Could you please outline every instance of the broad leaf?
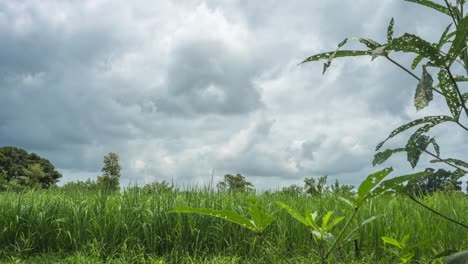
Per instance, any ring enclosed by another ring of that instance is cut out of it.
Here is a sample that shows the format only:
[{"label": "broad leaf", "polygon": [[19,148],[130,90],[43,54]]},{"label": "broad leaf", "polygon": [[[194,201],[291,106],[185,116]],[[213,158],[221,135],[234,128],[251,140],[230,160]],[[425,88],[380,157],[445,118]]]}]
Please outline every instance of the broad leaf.
[{"label": "broad leaf", "polygon": [[375,197],[391,189],[394,189],[401,185],[404,182],[419,178],[420,177],[426,176],[431,174],[431,172],[419,172],[417,173],[400,176],[387,180],[383,181],[379,186],[372,191],[371,196],[371,197]]},{"label": "broad leaf", "polygon": [[208,208],[200,208],[182,207],[178,207],[173,209],[168,213],[193,213],[211,216],[232,222],[255,232],[261,231],[247,218],[233,211],[227,210],[215,210]]},{"label": "broad leaf", "polygon": [[248,205],[249,213],[250,215],[254,224],[260,232],[263,232],[275,219],[274,217],[265,212],[265,208],[262,207],[258,205],[256,200],[249,200],[249,207]]},{"label": "broad leaf", "polygon": [[434,126],[441,123],[449,121],[455,121],[452,117],[446,116],[441,116],[443,115],[439,116],[429,116],[415,120],[412,121],[406,124],[399,127],[391,132],[389,136],[383,141],[377,145],[376,150],[377,151],[381,148],[386,141],[400,133],[407,130],[408,129],[418,125],[426,123],[431,124]]},{"label": "broad leaf", "polygon": [[414,104],[416,108],[418,111],[426,107],[433,98],[432,90],[433,88],[433,80],[431,76],[427,71],[425,66],[423,66],[423,69],[422,76],[417,86],[416,92],[414,98]]},{"label": "broad leaf", "polygon": [[390,237],[382,236],[381,239],[386,243],[390,244],[399,248],[402,249],[402,247],[399,242],[395,239]]},{"label": "broad leaf", "polygon": [[430,142],[430,137],[421,134],[430,129],[430,125],[425,125],[417,130],[410,138],[407,143],[406,148],[407,155],[407,159],[413,168],[416,166],[419,161],[420,156],[426,149]]},{"label": "broad leaf", "polygon": [[444,6],[438,4],[428,0],[406,0],[404,1],[416,3],[422,5],[436,10],[440,12],[450,16],[450,12],[448,8]]},{"label": "broad leaf", "polygon": [[444,60],[445,58],[439,51],[436,44],[433,44],[415,35],[406,33],[402,37],[394,38],[386,47],[386,51],[396,51],[416,53],[416,54],[421,55],[427,58],[431,61],[436,65],[441,66],[439,65],[444,65]]},{"label": "broad leaf", "polygon": [[324,231],[328,232],[329,231],[335,226],[343,220],[346,218],[342,216],[342,217],[335,218],[330,224],[326,225]]},{"label": "broad leaf", "polygon": [[300,214],[300,213],[283,202],[279,201],[277,201],[276,204],[277,204],[283,208],[294,218],[300,222],[307,226],[310,226],[310,224],[308,220]]},{"label": "broad leaf", "polygon": [[381,164],[386,161],[389,157],[395,153],[400,152],[402,152],[406,150],[405,148],[399,148],[395,149],[386,149],[385,151],[381,152],[379,152],[374,155],[373,166],[380,164]]},{"label": "broad leaf", "polygon": [[360,185],[358,189],[358,197],[356,200],[356,207],[360,207],[365,200],[368,196],[373,188],[382,181],[382,179],[392,172],[394,170],[391,168],[385,168],[385,169],[369,175]]}]

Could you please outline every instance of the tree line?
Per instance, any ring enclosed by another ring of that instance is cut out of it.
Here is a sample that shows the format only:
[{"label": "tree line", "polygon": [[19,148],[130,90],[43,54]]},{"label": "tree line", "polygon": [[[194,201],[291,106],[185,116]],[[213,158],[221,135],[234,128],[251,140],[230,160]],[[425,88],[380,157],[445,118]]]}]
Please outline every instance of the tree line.
[{"label": "tree line", "polygon": [[[55,168],[50,161],[34,153],[28,153],[26,150],[14,147],[1,147],[0,152],[0,191],[21,191],[35,189],[42,189],[57,188],[57,183],[62,176]],[[461,183],[459,175],[447,170],[429,168],[425,169],[432,174],[408,182],[405,187],[408,192],[421,195],[429,195],[439,191],[461,191]],[[62,186],[63,189],[72,189],[118,191],[120,190],[121,167],[119,163],[119,155],[111,152],[104,156],[102,171],[102,175],[97,176],[96,180],[89,179],[84,181],[69,182]],[[332,184],[327,184],[328,175],[323,175],[319,177],[304,178],[304,186],[294,184],[281,188],[279,192],[292,195],[304,195],[319,196],[327,194],[334,194],[346,196],[353,194],[354,185],[339,184],[338,179]],[[216,184],[218,191],[225,192],[251,192],[255,191],[253,184],[242,175],[238,174],[225,174],[223,180]],[[129,189],[135,189],[148,193],[175,190],[174,185],[165,181],[157,182],[157,181],[140,187],[130,187]],[[468,193],[468,181],[466,190]]]}]

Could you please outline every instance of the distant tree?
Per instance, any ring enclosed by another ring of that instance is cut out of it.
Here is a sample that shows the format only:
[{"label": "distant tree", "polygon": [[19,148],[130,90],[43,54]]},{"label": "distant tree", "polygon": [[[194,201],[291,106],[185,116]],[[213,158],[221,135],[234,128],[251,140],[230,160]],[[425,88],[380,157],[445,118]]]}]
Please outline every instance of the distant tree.
[{"label": "distant tree", "polygon": [[459,178],[464,175],[459,175],[453,172],[442,169],[435,170],[431,168],[427,168],[426,171],[428,172],[432,172],[432,174],[427,176],[421,177],[412,181],[409,181],[405,188],[408,192],[418,194],[432,194],[438,191],[461,191],[461,182]]},{"label": "distant tree", "polygon": [[61,187],[62,190],[71,191],[89,191],[96,190],[98,189],[98,185],[97,182],[90,179],[85,180],[87,181],[83,181],[69,182],[65,184]]},{"label": "distant tree", "polygon": [[345,185],[347,184],[340,185],[337,179],[334,184],[329,187],[329,190],[334,194],[341,196],[349,196],[353,194],[353,190],[354,186],[352,185]]},{"label": "distant tree", "polygon": [[119,164],[119,158],[117,154],[113,153],[110,153],[104,157],[104,165],[102,169],[103,175],[98,177],[97,182],[98,186],[106,190],[119,190],[120,186],[120,182],[119,184],[121,173],[121,167]]},{"label": "distant tree", "polygon": [[138,186],[130,187],[125,190],[127,192],[131,192],[135,191],[140,192],[144,194],[151,195],[157,194],[166,193],[174,191],[177,191],[174,185],[163,180],[162,182],[155,181],[144,185],[140,187]]},{"label": "distant tree", "polygon": [[34,153],[29,153],[23,149],[12,147],[2,147],[0,150],[0,184],[4,184],[2,188],[0,185],[0,189],[11,189],[18,190],[23,188],[21,187],[30,188],[42,188],[47,189],[55,185],[62,176],[48,160],[39,156]]},{"label": "distant tree", "polygon": [[322,176],[321,176],[317,179],[310,177],[312,178],[305,178],[304,180],[305,184],[304,188],[306,193],[311,195],[314,196],[319,196],[324,194],[327,190],[326,184],[328,175],[324,175]]},{"label": "distant tree", "polygon": [[290,185],[286,187],[283,187],[280,192],[284,194],[293,196],[297,196],[301,195],[304,191],[304,188],[301,186],[294,184]]},{"label": "distant tree", "polygon": [[222,191],[241,192],[245,192],[253,190],[253,186],[252,183],[248,182],[241,174],[236,174],[235,176],[230,174],[226,174],[223,181],[220,181],[217,185],[218,190]]}]

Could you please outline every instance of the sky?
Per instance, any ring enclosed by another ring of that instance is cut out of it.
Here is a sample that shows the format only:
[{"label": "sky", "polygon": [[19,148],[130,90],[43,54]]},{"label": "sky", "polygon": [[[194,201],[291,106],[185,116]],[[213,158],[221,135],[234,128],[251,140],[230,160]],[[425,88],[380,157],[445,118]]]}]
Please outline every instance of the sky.
[{"label": "sky", "polygon": [[[420,171],[427,167],[447,168],[441,165],[429,163],[429,157],[422,157],[419,166],[413,170],[403,154],[396,155],[381,166],[371,166],[376,145],[394,129],[416,118],[448,112],[444,102],[437,98],[428,108],[416,112],[412,100],[417,83],[413,78],[381,57],[372,61],[367,57],[335,60],[323,76],[322,61],[297,65],[310,55],[333,50],[345,37],[367,37],[385,43],[387,26],[391,18],[395,19],[395,36],[412,33],[435,42],[450,21],[448,17],[411,3],[396,0],[250,1],[233,0],[133,1],[102,0],[82,1],[0,1],[0,146],[16,146],[49,159],[63,176],[59,183],[96,178],[101,172],[104,156],[110,152],[118,153],[122,168],[121,185],[140,184],[166,180],[180,186],[202,186],[222,180],[223,175],[240,173],[259,189],[275,189],[292,184],[302,185],[305,178],[327,175],[329,180],[357,186],[368,174],[386,167],[394,167],[393,176]],[[453,125],[444,125],[430,132],[440,143],[443,157],[467,157],[468,139],[465,132]],[[383,148],[403,147],[410,133],[405,133],[389,141]],[[394,58],[409,68],[413,55],[392,54]],[[349,48],[365,48],[352,43]],[[421,69],[416,69],[414,74],[421,75]]]}]

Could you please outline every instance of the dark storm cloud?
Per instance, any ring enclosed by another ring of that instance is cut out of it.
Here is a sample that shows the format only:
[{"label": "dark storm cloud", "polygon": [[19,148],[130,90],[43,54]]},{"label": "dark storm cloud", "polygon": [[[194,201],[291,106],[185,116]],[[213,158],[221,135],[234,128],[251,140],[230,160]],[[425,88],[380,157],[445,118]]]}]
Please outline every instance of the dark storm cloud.
[{"label": "dark storm cloud", "polygon": [[164,98],[159,99],[155,103],[159,110],[167,113],[200,114],[214,113],[219,114],[244,114],[257,109],[261,106],[260,97],[254,86],[253,81],[255,70],[252,59],[246,58],[229,50],[219,41],[205,41],[201,40],[181,44],[173,50],[171,55],[172,59],[168,67],[167,87],[169,94]]},{"label": "dark storm cloud", "polygon": [[[335,60],[324,76],[321,62],[295,66],[303,59],[315,53],[334,50],[339,42],[347,37],[370,37],[381,42],[386,39],[386,28],[391,16],[395,17],[395,36],[410,32],[435,41],[449,20],[433,12],[402,1],[274,1],[193,1],[176,2],[160,0],[155,2],[139,1],[34,1],[28,2],[0,1],[0,144],[26,148],[50,159],[64,174],[63,181],[85,179],[99,173],[103,156],[111,151],[119,154],[124,169],[123,186],[129,181],[141,183],[157,180],[173,180],[179,184],[207,183],[215,169],[215,182],[226,173],[242,173],[260,188],[301,182],[302,178],[327,174],[330,178],[354,184],[375,169],[370,166],[375,145],[396,127],[417,117],[446,110],[442,102],[434,102],[434,109],[416,113],[411,101],[417,82],[381,57],[370,63],[370,58]],[[466,138],[461,134],[455,134],[450,140],[441,140],[449,157],[466,152]],[[409,172],[404,156],[390,160],[388,165],[400,166]],[[412,58],[391,54],[405,65],[410,65]],[[405,137],[391,140],[390,146],[403,146]],[[434,130],[442,138],[445,132]],[[362,48],[355,43],[349,47]]]}]

